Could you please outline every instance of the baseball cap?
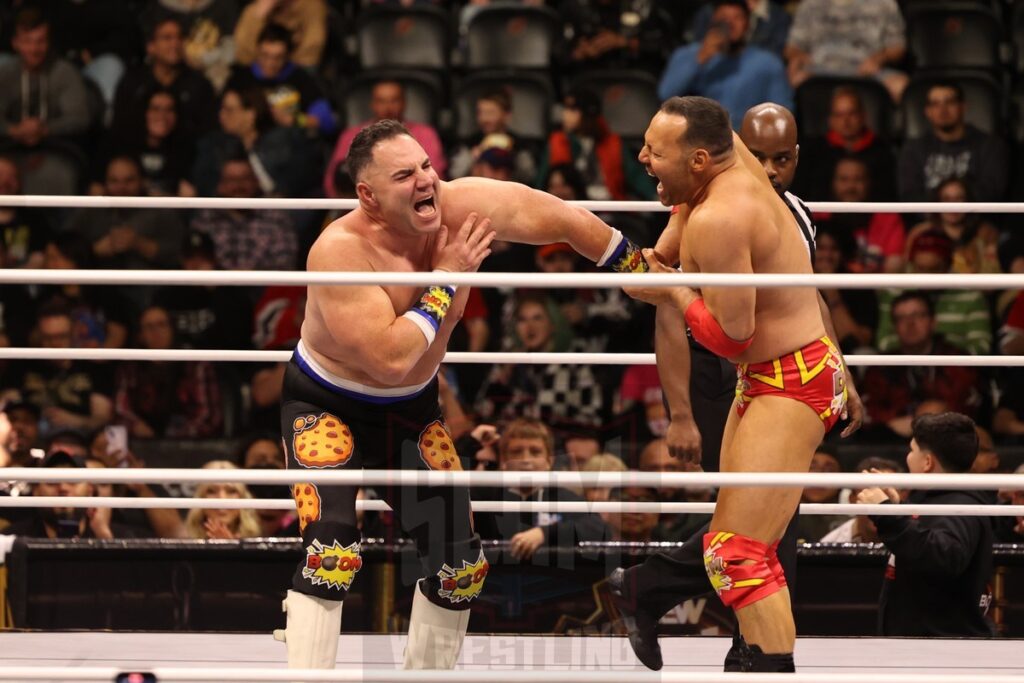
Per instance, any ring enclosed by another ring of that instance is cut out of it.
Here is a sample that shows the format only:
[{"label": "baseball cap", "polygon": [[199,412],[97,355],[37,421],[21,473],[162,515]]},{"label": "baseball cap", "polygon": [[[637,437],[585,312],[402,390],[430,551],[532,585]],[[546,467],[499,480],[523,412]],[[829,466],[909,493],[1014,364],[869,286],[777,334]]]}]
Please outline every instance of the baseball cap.
[{"label": "baseball cap", "polygon": [[211,237],[206,233],[193,230],[187,233],[183,244],[182,251],[183,257],[198,255],[204,255],[210,257],[211,259],[215,257],[215,246]]},{"label": "baseball cap", "polygon": [[30,412],[36,420],[41,419],[41,411],[39,407],[25,400],[19,398],[7,402],[0,406],[0,412],[9,414],[18,410],[24,410]]},{"label": "baseball cap", "polygon": [[918,236],[914,241],[911,247],[911,258],[918,253],[934,253],[939,255],[946,259],[952,258],[953,244],[949,237],[943,232],[931,230]]},{"label": "baseball cap", "polygon": [[57,450],[44,457],[39,466],[44,468],[67,467],[86,467],[84,458],[76,457],[64,450]]},{"label": "baseball cap", "polygon": [[510,171],[514,169],[514,160],[510,151],[506,149],[497,147],[490,147],[482,151],[476,160],[480,163],[484,163],[494,168],[509,170]]}]

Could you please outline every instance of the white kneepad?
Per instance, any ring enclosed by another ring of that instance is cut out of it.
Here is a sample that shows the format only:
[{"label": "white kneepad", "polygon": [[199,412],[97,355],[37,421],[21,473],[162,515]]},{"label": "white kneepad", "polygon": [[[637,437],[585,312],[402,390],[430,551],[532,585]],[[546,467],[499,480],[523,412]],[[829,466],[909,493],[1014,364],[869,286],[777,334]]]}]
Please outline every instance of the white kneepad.
[{"label": "white kneepad", "polygon": [[419,583],[415,588],[403,668],[408,669],[453,669],[457,661],[466,632],[471,610],[452,610],[441,607],[431,602],[422,592]]},{"label": "white kneepad", "polygon": [[334,669],[339,639],[343,602],[321,599],[290,590],[282,604],[283,611],[287,613],[286,628],[282,630],[275,630],[273,635],[275,639],[286,643],[289,669]]}]

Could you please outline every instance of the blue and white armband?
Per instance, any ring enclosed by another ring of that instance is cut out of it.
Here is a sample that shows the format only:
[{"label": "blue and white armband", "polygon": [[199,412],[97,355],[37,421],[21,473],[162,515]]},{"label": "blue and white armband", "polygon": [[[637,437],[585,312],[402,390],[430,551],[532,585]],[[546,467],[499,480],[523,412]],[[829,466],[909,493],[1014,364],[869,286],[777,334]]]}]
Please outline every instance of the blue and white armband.
[{"label": "blue and white armband", "polygon": [[451,285],[433,285],[426,288],[419,299],[402,317],[407,319],[416,324],[426,339],[428,346],[432,344],[440,327],[444,320],[455,296],[457,286]]},{"label": "blue and white armband", "polygon": [[649,267],[639,247],[623,235],[619,230],[612,228],[613,234],[604,254],[597,263],[598,267],[607,268],[615,272],[634,273],[644,273],[649,271]]}]

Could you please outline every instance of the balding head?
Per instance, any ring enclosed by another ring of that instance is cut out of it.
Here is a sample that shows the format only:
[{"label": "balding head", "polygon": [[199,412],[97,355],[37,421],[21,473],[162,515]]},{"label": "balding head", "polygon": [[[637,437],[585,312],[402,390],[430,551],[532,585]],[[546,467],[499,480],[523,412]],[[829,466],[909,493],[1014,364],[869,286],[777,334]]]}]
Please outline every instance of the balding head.
[{"label": "balding head", "polygon": [[763,103],[749,109],[744,116],[739,134],[744,143],[762,164],[775,190],[781,194],[791,186],[798,162],[799,148],[796,122],[791,112],[783,106],[772,103]]}]

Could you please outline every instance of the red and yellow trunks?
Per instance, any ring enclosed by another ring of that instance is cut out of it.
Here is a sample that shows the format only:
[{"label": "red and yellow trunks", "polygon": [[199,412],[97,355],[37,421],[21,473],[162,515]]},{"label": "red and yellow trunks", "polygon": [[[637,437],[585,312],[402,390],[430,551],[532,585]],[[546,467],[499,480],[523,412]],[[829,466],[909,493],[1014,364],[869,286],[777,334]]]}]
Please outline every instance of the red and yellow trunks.
[{"label": "red and yellow trunks", "polygon": [[776,394],[802,402],[811,407],[823,422],[827,433],[840,418],[846,404],[848,393],[845,378],[845,369],[839,352],[830,339],[826,336],[808,344],[800,349],[774,360],[737,365],[736,407],[740,418],[755,396]]}]

